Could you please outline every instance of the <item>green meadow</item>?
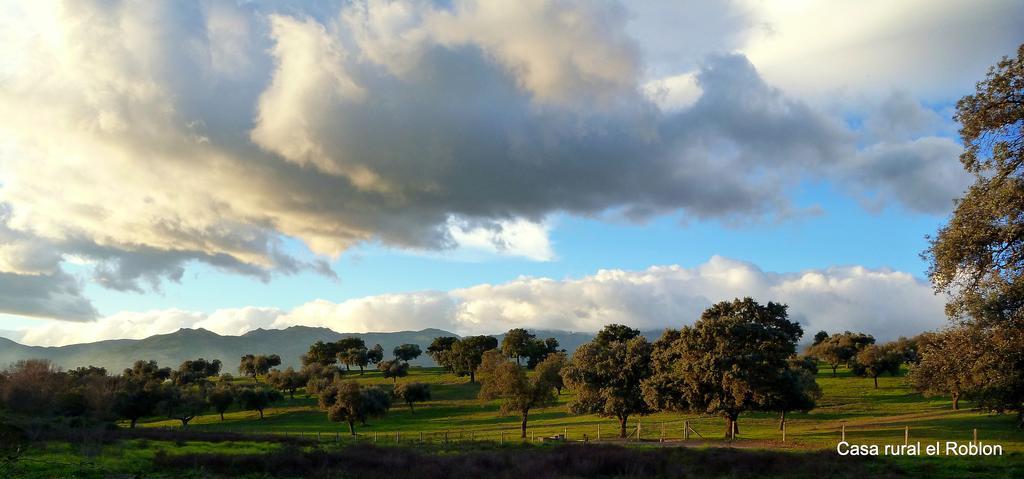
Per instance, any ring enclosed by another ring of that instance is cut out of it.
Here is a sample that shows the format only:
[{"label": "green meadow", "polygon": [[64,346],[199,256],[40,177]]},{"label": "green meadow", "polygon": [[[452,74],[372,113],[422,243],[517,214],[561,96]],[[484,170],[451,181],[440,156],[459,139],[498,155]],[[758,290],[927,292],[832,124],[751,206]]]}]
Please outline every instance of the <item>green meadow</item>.
[{"label": "green meadow", "polygon": [[[781,434],[778,413],[749,413],[740,417],[738,439],[724,440],[724,422],[721,418],[679,413],[662,413],[629,419],[629,439],[619,440],[617,421],[590,415],[572,415],[566,411],[573,394],[564,390],[556,406],[536,410],[530,414],[527,442],[519,438],[520,417],[498,415],[498,401],[482,402],[475,398],[480,386],[437,368],[413,368],[401,382],[416,381],[431,384],[432,400],[414,405],[415,411],[396,401],[386,416],[356,427],[357,437],[348,436],[347,425],[330,422],[317,407],[317,399],[298,392],[293,400],[288,398],[266,410],[262,421],[254,411],[230,410],[222,419],[213,413],[194,418],[186,429],[190,432],[268,434],[304,439],[302,448],[331,450],[374,445],[378,448],[411,448],[431,454],[456,454],[498,448],[548,448],[566,444],[581,445],[585,436],[592,443],[607,443],[642,449],[683,447],[708,454],[720,448],[766,451],[776,454],[842,460],[835,451],[845,425],[846,441],[856,444],[903,444],[909,427],[909,443],[970,442],[976,428],[979,442],[1002,445],[1003,455],[999,457],[884,457],[868,459],[866,473],[902,477],[1024,477],[1024,432],[1015,429],[1014,417],[978,412],[969,401],[961,401],[961,410],[953,412],[949,398],[924,398],[906,385],[904,376],[880,377],[878,389],[873,388],[872,381],[841,369],[836,378],[824,368],[817,376],[823,395],[814,411],[787,413],[785,442]],[[13,467],[23,477],[105,477],[112,473],[140,473],[176,477],[181,471],[162,471],[153,468],[154,458],[191,454],[250,455],[273,452],[284,446],[276,443],[242,440],[211,442],[198,440],[176,441],[132,439],[92,446],[54,441],[33,449]],[[394,382],[368,370],[363,375],[353,372],[346,377],[390,390]],[[141,421],[138,427],[180,430],[180,422],[158,418]],[[749,474],[730,472],[737,477],[768,477],[755,470]],[[541,439],[562,434],[568,437],[568,442]],[[695,432],[684,442],[684,423]],[[201,466],[190,472],[205,477]],[[809,478],[820,474],[811,470]]]}]

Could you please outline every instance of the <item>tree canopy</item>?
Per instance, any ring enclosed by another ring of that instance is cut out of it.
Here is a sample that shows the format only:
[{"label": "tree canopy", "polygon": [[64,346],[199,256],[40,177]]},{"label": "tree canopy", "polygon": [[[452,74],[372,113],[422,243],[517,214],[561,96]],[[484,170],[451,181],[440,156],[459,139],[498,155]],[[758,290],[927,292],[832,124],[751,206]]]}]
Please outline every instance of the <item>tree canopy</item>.
[{"label": "tree canopy", "polygon": [[397,385],[394,390],[395,396],[407,404],[411,413],[415,413],[413,403],[426,401],[431,399],[431,393],[429,384],[417,382],[408,382]]},{"label": "tree canopy", "polygon": [[556,404],[555,386],[548,375],[527,375],[524,369],[496,350],[486,352],[480,368],[481,386],[478,397],[485,401],[500,399],[500,414],[518,414],[521,419],[521,437],[526,438],[528,416],[531,410]]},{"label": "tree canopy", "polygon": [[645,396],[652,406],[666,410],[683,410],[724,416],[726,420],[726,436],[738,430],[736,419],[741,412],[753,410],[777,410],[784,399],[802,397],[803,392],[791,389],[800,385],[800,369],[791,369],[789,361],[795,354],[797,342],[804,332],[799,324],[788,320],[787,306],[772,302],[762,305],[750,298],[717,303],[705,310],[698,321],[677,331],[667,331],[656,344],[652,358],[653,376],[643,384]]},{"label": "tree canopy", "polygon": [[609,325],[600,331],[593,341],[578,348],[564,369],[562,375],[567,386],[577,393],[570,405],[570,411],[580,414],[591,413],[618,419],[620,426],[620,437],[625,437],[627,419],[633,415],[645,415],[653,411],[644,399],[640,384],[650,375],[651,344],[637,330],[620,325]]},{"label": "tree canopy", "polygon": [[1018,415],[1018,428],[1024,427],[1024,349],[1019,345],[1024,344],[1024,283],[1020,280],[1024,271],[1024,45],[1020,45],[1016,57],[1003,57],[977,85],[975,93],[963,97],[957,104],[954,118],[962,125],[959,132],[965,149],[960,158],[965,170],[974,175],[974,182],[957,202],[949,222],[940,228],[923,255],[929,262],[929,276],[936,290],[947,295],[946,313],[951,319],[977,329],[976,333],[983,342],[975,373],[980,377],[977,396],[982,406],[998,411],[1015,410]]}]

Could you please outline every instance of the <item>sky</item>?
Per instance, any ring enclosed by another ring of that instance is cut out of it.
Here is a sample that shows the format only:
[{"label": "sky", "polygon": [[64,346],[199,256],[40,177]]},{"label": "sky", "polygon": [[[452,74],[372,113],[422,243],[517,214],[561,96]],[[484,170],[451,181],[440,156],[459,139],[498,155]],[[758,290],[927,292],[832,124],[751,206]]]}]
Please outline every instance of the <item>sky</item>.
[{"label": "sky", "polygon": [[943,298],[932,293],[922,252],[972,178],[961,169],[954,107],[994,63],[1023,42],[1024,4],[1018,1],[574,1],[570,0],[480,1],[0,1],[0,335],[32,345],[61,345],[115,338],[140,338],[199,326],[224,335],[304,324],[351,332],[441,328],[460,334],[499,333],[513,327],[593,331],[613,322],[651,330],[690,324],[712,303],[743,296],[786,303],[807,332],[857,330],[890,339],[944,326]]}]

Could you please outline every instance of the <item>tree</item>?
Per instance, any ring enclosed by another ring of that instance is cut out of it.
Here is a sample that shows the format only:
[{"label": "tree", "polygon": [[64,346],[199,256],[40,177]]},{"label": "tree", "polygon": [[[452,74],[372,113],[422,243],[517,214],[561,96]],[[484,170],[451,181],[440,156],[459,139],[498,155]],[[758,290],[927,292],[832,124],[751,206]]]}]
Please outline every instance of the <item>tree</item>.
[{"label": "tree", "polygon": [[641,388],[642,382],[650,376],[651,344],[634,329],[614,324],[603,328],[592,341],[579,347],[561,373],[567,386],[578,394],[570,404],[570,411],[579,414],[593,413],[605,417],[618,418],[620,425],[620,437],[625,437],[628,417],[632,415],[645,415],[653,411],[644,400]]},{"label": "tree", "polygon": [[846,332],[834,334],[809,348],[808,353],[827,363],[832,370],[834,378],[838,367],[844,364],[852,366],[854,358],[862,348],[875,342],[872,336],[865,334],[846,331]]},{"label": "tree", "polygon": [[559,343],[556,338],[551,337],[543,340],[537,339],[533,339],[528,343],[527,352],[527,368],[532,370],[549,355],[555,353],[559,352]]},{"label": "tree", "polygon": [[296,372],[292,366],[283,371],[275,369],[270,371],[267,377],[267,383],[278,390],[288,392],[291,399],[294,399],[295,392],[300,388],[305,386],[308,381],[306,375],[301,372]]},{"label": "tree", "polygon": [[302,368],[299,373],[306,378],[306,394],[318,394],[326,387],[334,382],[343,375],[343,371],[336,366],[332,365],[323,365],[318,362],[308,362]]},{"label": "tree", "polygon": [[190,421],[207,410],[208,404],[204,389],[197,386],[180,387],[172,384],[165,384],[161,389],[161,399],[156,408],[164,412],[168,418],[179,420],[185,428]]},{"label": "tree", "polygon": [[902,361],[902,356],[889,345],[878,346],[873,344],[865,347],[856,355],[854,366],[854,373],[859,376],[871,377],[874,382],[874,388],[877,389],[878,385],[877,379],[881,374],[888,373],[893,376],[898,375]]},{"label": "tree", "polygon": [[121,382],[113,398],[112,410],[118,417],[130,420],[130,428],[134,429],[140,418],[152,415],[160,398],[160,384],[135,377],[124,377]]},{"label": "tree", "polygon": [[420,356],[422,352],[419,346],[415,344],[403,344],[394,348],[393,353],[395,357],[407,363],[412,360]]},{"label": "tree", "polygon": [[275,389],[263,386],[257,386],[253,387],[245,387],[240,389],[237,393],[237,399],[243,410],[254,410],[258,412],[260,420],[264,419],[264,410],[275,402],[283,400],[283,395]]},{"label": "tree", "polygon": [[71,378],[78,380],[85,379],[92,377],[105,377],[107,374],[107,370],[102,367],[91,366],[80,367],[66,371]]},{"label": "tree", "polygon": [[210,376],[217,376],[221,369],[221,361],[217,359],[210,361],[201,358],[194,360],[187,360],[182,363],[179,368],[171,373],[171,380],[176,384],[180,385],[201,384],[205,384]]},{"label": "tree", "polygon": [[556,352],[558,353],[548,354],[545,359],[538,364],[535,369],[535,375],[542,377],[556,389],[558,395],[561,395],[562,390],[565,386],[562,376],[562,371],[567,363],[567,357],[565,352]]},{"label": "tree", "polygon": [[520,364],[520,358],[528,356],[531,343],[536,336],[521,328],[515,328],[507,331],[501,343],[501,350],[506,356],[515,360],[517,365]]},{"label": "tree", "polygon": [[397,378],[407,376],[409,367],[408,363],[395,359],[396,360],[383,361],[378,364],[378,369],[381,371],[384,378],[392,378],[397,385]]},{"label": "tree", "polygon": [[1023,320],[1019,309],[1024,302],[1024,284],[1018,280],[1024,272],[1024,45],[1020,45],[1016,58],[1004,57],[977,86],[977,92],[959,99],[954,117],[961,125],[960,133],[965,149],[959,158],[965,169],[976,177],[974,183],[956,205],[949,224],[941,227],[924,254],[930,262],[929,276],[938,291],[947,293],[950,298],[946,311],[951,318],[967,318],[986,325],[1009,324],[1019,328]]},{"label": "tree", "polygon": [[124,370],[123,377],[144,381],[152,381],[163,382],[171,377],[171,368],[159,368],[158,364],[155,360],[145,361],[139,360],[134,363],[132,367]]},{"label": "tree", "polygon": [[378,387],[361,388],[362,405],[359,411],[359,420],[361,424],[365,426],[369,418],[382,417],[387,413],[391,406],[391,395]]},{"label": "tree", "polygon": [[387,409],[382,402],[387,398],[387,393],[364,393],[362,388],[356,381],[336,381],[326,387],[319,397],[319,405],[321,409],[327,412],[328,419],[334,422],[346,422],[349,426],[350,434],[355,436],[355,422],[364,420],[369,417],[380,417],[386,414]]},{"label": "tree", "polygon": [[817,332],[814,336],[812,345],[817,345],[824,341],[824,340],[828,339],[829,335],[827,332],[822,330],[822,331]]},{"label": "tree", "polygon": [[814,408],[817,400],[821,397],[821,390],[815,379],[817,368],[811,360],[812,367],[810,369],[805,361],[790,361],[788,369],[784,371],[777,378],[777,382],[770,391],[768,401],[768,409],[775,410],[780,412],[779,430],[783,430],[786,419],[786,413],[792,411],[808,411]]},{"label": "tree", "polygon": [[958,410],[961,397],[975,389],[980,383],[975,370],[978,366],[981,355],[978,345],[983,344],[983,339],[976,328],[961,325],[938,333],[926,336],[920,345],[920,362],[911,366],[908,376],[911,385],[926,396],[947,395],[951,396],[953,410]]},{"label": "tree", "polygon": [[338,353],[339,362],[346,365],[346,369],[351,365],[359,366],[361,376],[364,372],[364,368],[368,365],[369,361],[368,350],[364,348],[352,348]]},{"label": "tree", "polygon": [[[358,350],[359,349],[366,350],[365,342],[363,339],[356,337],[347,337],[339,340],[334,343],[332,350],[339,359],[347,357],[346,353],[354,349]],[[352,362],[352,363],[341,361],[346,367],[346,371],[350,370],[350,366],[357,363]]]},{"label": "tree", "polygon": [[495,337],[480,335],[482,336],[471,336],[460,339],[453,344],[450,353],[450,358],[452,369],[459,375],[469,375],[471,384],[476,381],[476,370],[480,366],[484,352],[497,348],[498,342]]},{"label": "tree", "polygon": [[59,396],[67,390],[68,376],[50,361],[42,359],[19,360],[5,371],[3,387],[0,391],[0,402],[7,410],[27,416],[46,417],[60,412]]},{"label": "tree", "polygon": [[961,123],[960,135],[965,148],[959,159],[968,173],[974,174],[974,182],[956,203],[950,222],[941,227],[922,256],[929,261],[929,276],[936,290],[947,295],[946,312],[950,319],[972,326],[986,343],[977,345],[982,351],[975,374],[983,380],[975,393],[981,406],[997,411],[1017,410],[1019,428],[1024,426],[1024,350],[1020,346],[1024,337],[1024,282],[1020,281],[1024,268],[1024,45],[1020,45],[1015,58],[1005,57],[990,69],[985,79],[977,84],[976,93],[963,97],[957,104],[954,119]]},{"label": "tree", "polygon": [[548,381],[548,377],[537,374],[530,376],[518,365],[501,356],[497,351],[487,351],[480,370],[482,382],[478,397],[485,401],[501,399],[500,413],[506,415],[515,413],[521,416],[521,437],[526,439],[527,424],[529,413],[532,409],[550,406],[556,403],[555,386]]},{"label": "tree", "polygon": [[279,356],[275,354],[267,355],[256,355],[248,354],[241,357],[240,364],[238,370],[240,374],[252,377],[255,383],[259,375],[266,375],[270,369],[281,364],[281,360]]},{"label": "tree", "polygon": [[426,401],[431,399],[431,393],[429,384],[414,382],[408,382],[396,386],[394,390],[395,396],[405,402],[408,406],[411,413],[414,413],[413,403]]},{"label": "tree", "polygon": [[723,416],[726,421],[726,438],[738,433],[737,419],[740,413],[753,410],[772,410],[778,406],[779,398],[787,394],[791,385],[786,376],[790,370],[789,359],[794,356],[797,342],[803,334],[799,324],[788,320],[787,306],[772,302],[762,305],[750,298],[721,302],[709,307],[695,323],[678,331],[667,331],[657,343],[651,361],[654,370],[650,379],[644,382],[644,393],[650,405],[662,410],[685,410]]},{"label": "tree", "polygon": [[315,363],[324,366],[329,366],[337,363],[337,354],[339,350],[335,343],[326,343],[322,341],[317,341],[310,346],[307,353],[301,356],[303,366]]},{"label": "tree", "polygon": [[436,337],[426,349],[426,353],[440,366],[451,372],[455,372],[451,359],[451,351],[455,343],[460,340],[456,337]]},{"label": "tree", "polygon": [[210,405],[219,415],[222,422],[224,419],[224,414],[231,406],[235,402],[236,398],[235,387],[228,385],[219,385],[210,391],[207,398]]},{"label": "tree", "polygon": [[383,347],[379,344],[375,344],[374,347],[369,349],[367,353],[367,359],[369,364],[377,364],[383,360],[384,354]]}]

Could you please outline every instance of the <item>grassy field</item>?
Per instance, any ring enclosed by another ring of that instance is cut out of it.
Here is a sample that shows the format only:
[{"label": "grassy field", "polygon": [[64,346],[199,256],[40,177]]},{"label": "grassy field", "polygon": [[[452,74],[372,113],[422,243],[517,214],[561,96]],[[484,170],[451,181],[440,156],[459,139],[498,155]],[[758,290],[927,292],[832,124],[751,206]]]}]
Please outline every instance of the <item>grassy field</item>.
[{"label": "grassy field", "polygon": [[[591,415],[570,415],[566,408],[573,395],[564,391],[557,406],[533,411],[530,416],[528,445],[519,440],[519,417],[500,417],[497,402],[481,403],[476,397],[478,386],[442,370],[412,368],[410,376],[399,380],[431,383],[433,400],[415,405],[415,412],[396,402],[387,416],[357,427],[357,438],[347,437],[347,426],[329,422],[316,405],[316,398],[299,394],[266,410],[264,421],[251,411],[229,411],[223,421],[215,413],[198,417],[189,424],[188,431],[301,436],[308,443],[290,456],[301,456],[313,449],[341,450],[352,447],[394,448],[395,442],[423,451],[451,453],[542,447],[541,437],[565,434],[572,440],[587,438],[646,450],[683,446],[692,451],[742,450],[752,453],[765,450],[791,458],[824,457],[839,461],[835,448],[845,425],[847,442],[865,444],[902,444],[908,425],[911,443],[931,444],[937,441],[970,441],[975,428],[981,442],[1003,445],[1003,457],[885,457],[848,469],[852,477],[863,474],[898,477],[1024,477],[1024,433],[1015,429],[1013,417],[972,412],[970,402],[961,402],[961,411],[951,411],[949,398],[924,398],[907,388],[904,377],[880,377],[878,390],[873,388],[871,380],[854,376],[842,369],[835,379],[824,369],[817,378],[824,394],[817,408],[808,413],[788,413],[785,443],[778,425],[777,413],[752,413],[740,416],[740,435],[736,441],[723,440],[724,422],[720,418],[666,413],[630,419],[631,439],[627,442],[618,441],[616,421]],[[213,455],[237,456],[251,462],[286,445],[242,440],[216,442],[186,441],[124,440],[89,448],[75,444],[51,443],[42,449],[36,448],[17,466],[24,477],[90,476],[90,471],[150,471],[153,463],[181,463],[167,460],[169,456],[196,455],[194,470],[207,470],[217,465],[201,466],[202,457]],[[362,383],[390,388],[393,382],[373,370],[361,375],[349,375]],[[180,422],[155,418],[139,423],[142,428],[180,429]],[[819,470],[796,459],[797,469],[806,471],[807,477],[841,475],[838,470]],[[724,474],[739,477],[772,477],[771,468],[744,473],[731,470]],[[684,420],[698,433],[689,441],[682,441]],[[641,441],[636,441],[636,422],[641,422]]]},{"label": "grassy field", "polygon": [[[970,441],[976,427],[981,441],[1002,444],[1005,451],[1024,452],[1024,434],[1014,428],[1012,416],[983,414],[970,409],[972,403],[961,401],[961,411],[952,411],[949,398],[924,398],[906,386],[904,377],[880,377],[878,390],[873,388],[871,380],[854,376],[841,368],[836,378],[824,369],[817,379],[824,393],[817,408],[807,413],[787,413],[787,441],[783,444],[776,413],[749,413],[740,417],[740,440],[772,446],[810,449],[834,448],[845,424],[848,441],[881,445],[903,443],[907,425],[913,441]],[[396,403],[386,417],[372,420],[365,426],[357,426],[357,434],[364,439],[372,439],[375,432],[380,442],[386,437],[393,441],[396,432],[408,439],[418,439],[421,432],[429,439],[448,431],[450,438],[499,439],[503,431],[507,440],[519,437],[519,417],[498,416],[498,402],[481,403],[476,397],[479,386],[442,370],[413,368],[409,377],[399,380],[430,383],[433,397],[429,402],[417,404],[413,413],[403,404]],[[297,395],[267,410],[263,421],[252,411],[235,411],[227,413],[223,422],[216,413],[199,417],[190,422],[190,429],[244,432],[305,434],[327,436],[347,433],[347,426],[329,422],[325,414],[317,409],[316,398]],[[615,439],[618,427],[616,420],[589,415],[569,415],[566,405],[572,398],[572,393],[563,391],[558,405],[530,412],[529,433],[537,438],[566,433],[570,439],[597,438],[599,431],[602,440]],[[634,440],[637,421],[641,422],[641,439],[661,439],[663,429],[667,440],[682,440],[684,422],[710,442],[723,442],[725,424],[722,418],[674,413],[663,413],[629,419]],[[392,381],[381,377],[378,371],[367,371],[363,376],[349,375],[364,384],[392,388]],[[178,421],[157,420],[141,423],[141,427],[181,427]]]}]

